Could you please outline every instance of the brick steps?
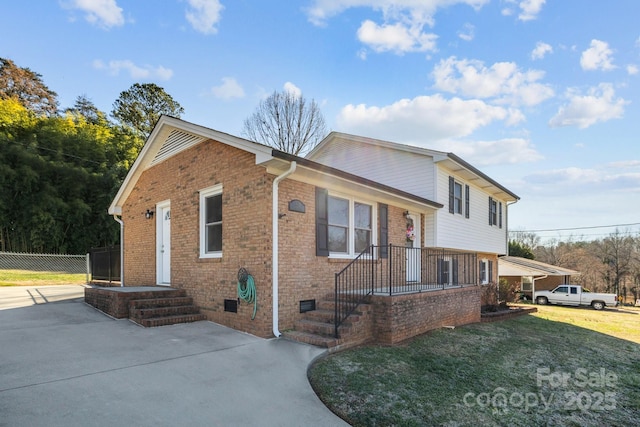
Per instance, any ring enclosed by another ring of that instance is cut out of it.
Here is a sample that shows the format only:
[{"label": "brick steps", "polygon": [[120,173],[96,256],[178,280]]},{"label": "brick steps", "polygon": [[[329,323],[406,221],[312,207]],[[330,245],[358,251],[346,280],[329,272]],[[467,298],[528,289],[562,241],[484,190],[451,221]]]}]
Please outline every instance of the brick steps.
[{"label": "brick steps", "polygon": [[171,325],[183,323],[187,323],[199,321],[206,320],[206,315],[197,313],[199,314],[169,316],[157,317],[142,319],[135,322],[140,324],[145,327],[154,327]]},{"label": "brick steps", "polygon": [[317,303],[315,310],[304,313],[303,317],[295,322],[294,330],[284,332],[283,336],[289,339],[309,344],[327,348],[330,352],[358,345],[371,340],[371,306],[367,304],[360,304],[357,308],[339,327],[338,334],[340,338],[335,338],[335,328],[334,324],[335,314],[335,303],[333,296],[329,296]]},{"label": "brick steps", "polygon": [[186,296],[185,290],[175,290],[172,292],[159,296],[155,295],[138,299],[129,300],[129,318],[133,321],[145,327],[153,327],[162,326],[206,320],[206,316],[200,313],[198,307],[193,304],[193,299]]}]

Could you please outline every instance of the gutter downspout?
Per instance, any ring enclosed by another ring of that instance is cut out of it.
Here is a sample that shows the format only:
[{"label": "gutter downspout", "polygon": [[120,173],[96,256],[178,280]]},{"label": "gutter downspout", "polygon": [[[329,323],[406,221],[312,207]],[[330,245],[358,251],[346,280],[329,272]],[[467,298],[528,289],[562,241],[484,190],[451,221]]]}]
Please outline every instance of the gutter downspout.
[{"label": "gutter downspout", "polygon": [[279,268],[279,253],[278,246],[279,242],[278,235],[278,222],[279,218],[278,207],[278,183],[296,171],[296,161],[292,161],[288,170],[275,178],[273,182],[272,195],[273,200],[272,209],[272,297],[273,333],[276,338],[281,335],[278,324],[279,313],[278,306],[278,288],[279,284],[278,280]]},{"label": "gutter downspout", "polygon": [[508,212],[509,210],[509,206],[515,204],[519,200],[516,200],[510,203],[508,202],[505,203],[505,209],[506,213],[505,218],[506,238],[506,253],[508,257],[510,255],[509,250],[509,216]]},{"label": "gutter downspout", "polygon": [[124,287],[124,225],[123,221],[114,214],[113,216],[114,220],[120,224],[120,277],[121,287]]}]

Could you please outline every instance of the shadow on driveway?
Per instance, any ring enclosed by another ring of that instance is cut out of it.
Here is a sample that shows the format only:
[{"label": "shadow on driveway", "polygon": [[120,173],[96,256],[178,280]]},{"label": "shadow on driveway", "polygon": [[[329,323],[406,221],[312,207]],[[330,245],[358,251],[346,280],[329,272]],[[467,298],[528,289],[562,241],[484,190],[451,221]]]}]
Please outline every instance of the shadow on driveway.
[{"label": "shadow on driveway", "polygon": [[[293,426],[307,425],[330,426],[347,425],[324,406],[311,389],[306,376],[308,364],[322,353],[322,349],[281,339],[261,339],[208,321],[155,328],[143,328],[128,320],[114,320],[85,304],[78,294],[84,288],[74,289],[39,287],[20,298],[5,291],[12,288],[0,288],[0,426],[95,426],[110,425],[163,426],[226,426],[230,425]],[[10,298],[16,307],[10,309]]]}]

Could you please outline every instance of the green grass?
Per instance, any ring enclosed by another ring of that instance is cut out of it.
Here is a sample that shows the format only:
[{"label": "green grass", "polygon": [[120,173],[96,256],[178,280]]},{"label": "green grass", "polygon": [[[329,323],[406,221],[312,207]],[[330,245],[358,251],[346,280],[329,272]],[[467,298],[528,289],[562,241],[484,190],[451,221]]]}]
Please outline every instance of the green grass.
[{"label": "green grass", "polygon": [[0,286],[31,286],[54,285],[61,285],[82,284],[86,284],[86,274],[72,274],[63,272],[47,271],[6,270],[0,270]]},{"label": "green grass", "polygon": [[354,426],[410,426],[437,425],[454,426],[505,425],[533,426],[548,425],[585,426],[637,425],[640,414],[640,310],[632,309],[596,311],[591,309],[552,307],[540,307],[539,313],[500,322],[469,325],[464,327],[438,330],[401,345],[392,347],[362,347],[331,355],[320,360],[310,369],[309,376],[314,389],[329,408]]}]

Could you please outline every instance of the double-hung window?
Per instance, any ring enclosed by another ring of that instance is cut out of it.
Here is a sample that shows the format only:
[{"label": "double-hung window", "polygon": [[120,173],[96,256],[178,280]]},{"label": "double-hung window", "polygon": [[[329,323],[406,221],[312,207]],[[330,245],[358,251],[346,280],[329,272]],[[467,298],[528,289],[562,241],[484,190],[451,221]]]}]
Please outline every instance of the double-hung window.
[{"label": "double-hung window", "polygon": [[481,284],[486,284],[490,283],[493,279],[493,260],[482,259],[479,264],[479,278]]},{"label": "double-hung window", "polygon": [[502,229],[502,202],[499,202],[491,197],[489,197],[489,225],[493,226],[495,225]]},{"label": "double-hung window", "polygon": [[217,185],[200,191],[200,258],[218,258],[222,256],[222,221],[223,217],[222,200],[222,185]]},{"label": "double-hung window", "polygon": [[449,213],[464,215],[465,219],[470,217],[470,189],[469,185],[464,185],[456,180],[453,176],[449,176]]},{"label": "double-hung window", "polygon": [[458,214],[462,214],[463,199],[462,188],[463,190],[462,184],[458,183],[459,182],[454,182],[454,213]]},{"label": "double-hung window", "polygon": [[334,196],[328,196],[328,239],[329,251],[332,255],[343,256],[354,256],[359,254],[372,244],[373,238],[373,222],[374,222],[372,205],[345,198]]}]

